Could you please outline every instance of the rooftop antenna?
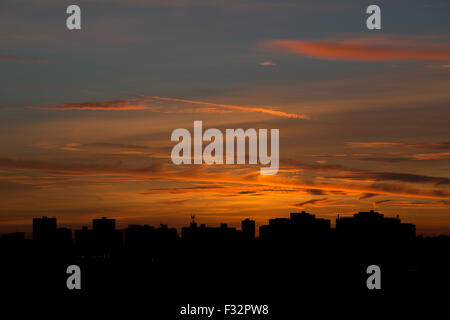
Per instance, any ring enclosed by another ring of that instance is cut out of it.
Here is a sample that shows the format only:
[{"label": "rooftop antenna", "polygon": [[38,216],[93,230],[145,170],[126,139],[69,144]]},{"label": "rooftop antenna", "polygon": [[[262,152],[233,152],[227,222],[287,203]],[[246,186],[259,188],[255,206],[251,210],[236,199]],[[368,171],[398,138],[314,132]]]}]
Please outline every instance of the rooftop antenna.
[{"label": "rooftop antenna", "polygon": [[192,223],[195,223],[195,215],[191,215]]}]

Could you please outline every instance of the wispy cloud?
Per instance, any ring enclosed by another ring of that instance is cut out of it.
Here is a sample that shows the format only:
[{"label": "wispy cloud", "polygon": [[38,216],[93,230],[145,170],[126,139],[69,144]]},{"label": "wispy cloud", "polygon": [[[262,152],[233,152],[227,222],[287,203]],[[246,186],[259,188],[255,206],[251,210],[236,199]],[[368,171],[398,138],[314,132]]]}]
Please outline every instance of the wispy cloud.
[{"label": "wispy cloud", "polygon": [[283,117],[295,119],[310,119],[307,115],[288,113],[276,110],[266,108],[221,104],[210,102],[174,98],[154,96],[138,95],[140,96],[162,101],[178,102],[203,106],[212,106],[218,108],[209,108],[201,107],[198,109],[185,109],[171,110],[161,107],[150,106],[150,101],[146,100],[136,101],[120,100],[101,102],[92,102],[70,103],[52,106],[26,106],[27,109],[50,110],[56,111],[75,110],[104,110],[108,111],[135,110],[142,110],[146,109],[154,112],[171,113],[195,113],[199,112],[210,113],[218,113],[230,111],[251,112],[263,113]]},{"label": "wispy cloud", "polygon": [[336,39],[327,39],[320,41],[282,39],[265,41],[260,43],[261,48],[292,54],[298,54],[318,59],[333,60],[366,61],[393,61],[397,60],[401,61],[422,60],[450,61],[450,48],[448,44],[437,42],[431,42],[425,37],[421,37],[404,39],[400,36],[391,35],[385,36],[363,38]]},{"label": "wispy cloud", "polygon": [[370,193],[365,193],[361,195],[358,200],[364,200],[372,198],[377,196],[380,194]]},{"label": "wispy cloud", "polygon": [[328,198],[321,198],[319,199],[313,199],[305,201],[300,203],[294,204],[291,206],[301,208],[308,205],[316,206],[323,203],[327,202]]},{"label": "wispy cloud", "polygon": [[[290,113],[268,108],[234,105],[195,100],[138,94],[129,94],[114,92],[109,92],[98,90],[83,89],[52,86],[28,84],[23,84],[10,82],[0,81],[0,84],[55,89],[73,91],[86,92],[90,93],[113,94],[131,97],[138,97],[142,99],[138,100],[118,100],[102,102],[68,103],[55,106],[25,106],[29,109],[50,110],[62,111],[67,110],[135,110],[150,109],[153,111],[160,111],[166,113],[172,113],[160,107],[150,106],[151,102],[160,101],[176,102],[195,105],[213,107],[217,108],[201,108],[199,112],[220,112],[218,108],[227,110],[245,112],[254,112],[267,114],[294,119],[310,119],[309,115]],[[178,113],[186,112],[191,113],[192,109],[178,111]]]},{"label": "wispy cloud", "polygon": [[146,146],[132,144],[112,143],[100,142],[96,142],[98,143],[91,143],[83,145],[83,147],[88,147],[103,148],[122,149],[131,149],[146,150],[150,148]]},{"label": "wispy cloud", "polygon": [[[101,177],[123,181],[150,180],[196,182],[220,184],[234,184],[233,192],[237,192],[236,185],[245,186],[252,186],[238,191],[255,191],[254,187],[276,188],[282,192],[295,189],[301,194],[311,194],[311,189],[321,189],[328,195],[339,195],[343,193],[369,193],[389,195],[401,195],[410,197],[448,199],[450,195],[445,188],[445,186],[450,184],[450,179],[398,173],[388,173],[353,170],[352,174],[333,175],[312,181],[300,177],[285,175],[281,175],[274,177],[261,177],[258,169],[247,168],[223,171],[209,166],[198,166],[187,168],[175,168],[162,163],[154,163],[139,167],[126,165],[122,163],[70,163],[52,162],[6,158],[0,158],[0,167],[6,169],[32,171],[65,177],[84,177],[88,179],[93,177],[97,180]],[[401,183],[387,183],[384,181],[394,181],[420,184],[425,183],[432,183],[443,187],[445,189],[437,189],[417,187]],[[344,170],[343,168],[328,166],[324,172],[337,173]],[[321,172],[319,168],[315,167],[316,172]],[[256,190],[260,192],[266,192],[263,190]],[[204,189],[199,191],[204,193]]]},{"label": "wispy cloud", "polygon": [[79,148],[80,144],[78,143],[69,143],[64,146],[60,148],[62,149],[60,150],[69,151],[81,151],[83,150]]},{"label": "wispy cloud", "polygon": [[138,110],[142,110],[147,108],[146,105],[139,101],[135,101],[115,100],[116,101],[98,102],[91,102],[71,103],[53,106],[26,106],[25,108],[29,109],[48,110],[60,111],[73,110],[103,110],[107,111]]},{"label": "wispy cloud", "polygon": [[429,153],[425,154],[417,154],[413,155],[414,159],[417,160],[435,160],[450,159],[450,153]]},{"label": "wispy cloud", "polygon": [[300,114],[288,113],[272,109],[257,107],[240,106],[236,105],[222,104],[211,102],[184,99],[176,98],[163,97],[159,96],[152,96],[142,94],[138,96],[155,99],[165,101],[179,102],[183,103],[201,105],[211,106],[223,108],[232,110],[236,110],[244,112],[255,112],[264,113],[277,116],[296,119],[309,119],[308,115]]},{"label": "wispy cloud", "polygon": [[450,178],[446,177],[436,177],[416,174],[395,172],[372,171],[350,168],[338,165],[314,165],[286,159],[287,160],[281,160],[282,168],[296,168],[300,170],[308,170],[322,173],[326,173],[330,175],[329,178],[349,180],[377,182],[388,181],[395,181],[409,183],[429,183],[437,185],[450,185]]},{"label": "wispy cloud", "polygon": [[426,143],[404,142],[396,142],[378,141],[373,142],[346,142],[347,146],[354,148],[370,148],[389,147],[393,147],[397,148],[401,147],[408,148],[418,148],[439,149],[450,149],[450,142],[434,143],[430,142],[430,143],[424,142]]},{"label": "wispy cloud", "polygon": [[387,200],[380,200],[375,202],[376,205],[378,205],[389,202],[391,202],[394,200],[385,199]]},{"label": "wispy cloud", "polygon": [[165,172],[165,165],[161,164],[151,164],[147,166],[133,169],[134,168],[129,168],[120,163],[112,164],[93,164],[69,163],[71,164],[56,162],[51,162],[28,160],[5,158],[0,158],[0,167],[15,169],[20,169],[44,172],[55,174],[70,175],[99,175],[119,174],[130,175],[144,175],[152,173],[154,174],[158,172]]}]

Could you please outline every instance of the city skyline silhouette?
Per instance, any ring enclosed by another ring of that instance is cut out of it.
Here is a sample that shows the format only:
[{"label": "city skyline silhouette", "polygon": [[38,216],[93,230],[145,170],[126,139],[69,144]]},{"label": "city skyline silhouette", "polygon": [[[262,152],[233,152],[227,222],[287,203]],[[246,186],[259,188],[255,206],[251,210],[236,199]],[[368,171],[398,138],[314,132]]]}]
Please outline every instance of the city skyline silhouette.
[{"label": "city skyline silhouette", "polygon": [[[450,236],[424,237],[416,234],[415,225],[401,222],[400,217],[386,217],[372,210],[345,217],[337,216],[334,229],[329,221],[304,211],[291,213],[289,217],[271,219],[261,226],[257,237],[255,221],[248,219],[242,220],[240,229],[223,224],[212,227],[205,225],[196,216],[191,216],[191,223],[179,231],[164,224],[156,226],[134,224],[122,229],[117,228],[115,219],[104,217],[92,220],[91,224],[75,230],[58,226],[56,218],[44,216],[33,220],[33,239],[25,239],[24,233],[9,233],[0,235],[0,271],[3,288],[11,293],[57,298],[70,304],[71,298],[103,299],[107,301],[120,297],[121,301],[152,301],[152,312],[175,317],[180,307],[186,303],[218,306],[228,300],[268,304],[275,318],[296,314],[296,298],[286,287],[293,288],[302,293],[303,301],[309,301],[305,308],[311,308],[324,299],[333,303],[352,298],[370,303],[377,301],[389,303],[398,296],[415,298],[436,293],[450,283],[448,253],[450,248]],[[381,268],[381,289],[369,290],[366,284],[368,267],[373,265]],[[69,290],[66,285],[68,266],[78,266],[81,271],[81,289]]]},{"label": "city skyline silhouette", "polygon": [[[228,223],[220,222],[218,227],[207,226],[205,223],[201,223],[199,227],[201,230],[206,229],[228,229],[242,232],[250,227],[254,231],[246,231],[253,234],[252,239],[260,238],[261,229],[263,232],[273,224],[281,223],[295,220],[296,218],[309,217],[317,222],[327,226],[328,229],[339,229],[338,226],[350,221],[355,218],[368,216],[383,221],[410,227],[416,234],[416,225],[409,223],[401,223],[399,214],[394,217],[386,217],[382,214],[374,210],[366,211],[361,211],[357,213],[343,215],[337,212],[335,222],[332,228],[331,219],[317,218],[315,215],[304,211],[298,212],[291,212],[288,218],[274,218],[268,219],[269,225],[260,224],[258,228],[255,221],[247,218],[241,221],[241,231],[234,227],[228,227]],[[91,229],[86,225],[82,223],[81,229],[75,229],[66,227],[57,227],[57,217],[49,217],[44,215],[40,218],[36,217],[33,218],[32,229],[31,234],[19,230],[9,233],[0,233],[0,236],[8,237],[8,236],[26,239],[31,238],[35,240],[40,237],[39,233],[44,232],[47,227],[55,233],[61,233],[65,239],[75,240],[76,233],[86,231],[99,229],[104,224],[109,224],[109,228],[116,230],[116,219],[104,217],[92,219],[91,225]],[[141,227],[155,229],[154,226],[146,224],[129,224],[127,227],[119,229],[123,231],[133,227]],[[182,238],[184,231],[188,229],[187,227],[181,227],[179,228],[171,228],[171,230],[175,230],[178,237]],[[191,220],[190,227],[197,227],[198,217],[194,215],[189,216]],[[159,227],[168,229],[169,225],[161,223]],[[41,222],[44,226],[42,231],[38,226]]]}]

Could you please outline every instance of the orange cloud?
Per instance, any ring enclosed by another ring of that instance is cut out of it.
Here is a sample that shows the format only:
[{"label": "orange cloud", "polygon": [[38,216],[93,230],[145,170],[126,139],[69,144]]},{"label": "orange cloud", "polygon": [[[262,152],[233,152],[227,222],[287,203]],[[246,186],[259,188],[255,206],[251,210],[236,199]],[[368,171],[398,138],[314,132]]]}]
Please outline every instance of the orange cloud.
[{"label": "orange cloud", "polygon": [[450,61],[450,49],[448,45],[435,42],[422,41],[418,41],[414,39],[408,41],[399,39],[393,36],[386,36],[382,37],[372,37],[365,39],[333,40],[313,41],[291,40],[274,40],[262,42],[261,45],[263,48],[287,53],[299,54],[318,59],[333,60],[366,61],[388,61],[399,60],[403,61],[416,60],[427,60]]},{"label": "orange cloud", "polygon": [[219,184],[237,184],[243,186],[258,186],[297,189],[303,193],[319,194],[317,190],[322,189],[321,194],[340,194],[344,192],[373,193],[389,195],[402,195],[412,197],[449,199],[450,195],[446,189],[416,188],[401,184],[390,184],[381,182],[388,181],[395,181],[403,183],[416,183],[421,184],[430,183],[444,187],[450,185],[450,179],[443,177],[431,177],[411,174],[354,170],[336,166],[298,165],[309,171],[337,173],[342,172],[341,176],[318,179],[314,181],[308,181],[298,177],[281,176],[275,177],[259,176],[259,170],[252,171],[250,167],[245,171],[239,171],[234,174],[228,172],[216,172],[207,166],[192,167],[188,169],[182,168],[171,170],[165,164],[159,163],[151,164],[144,167],[128,167],[121,163],[107,164],[89,164],[50,162],[4,158],[0,158],[0,167],[15,170],[26,170],[50,174],[54,176],[79,177],[93,177],[97,180],[101,177],[108,177],[122,181],[133,180],[150,180],[204,182]]},{"label": "orange cloud", "polygon": [[142,97],[149,98],[158,100],[167,101],[186,103],[191,104],[211,106],[223,108],[232,110],[236,110],[246,112],[259,112],[278,116],[296,119],[309,119],[308,115],[288,113],[280,111],[258,107],[252,107],[232,105],[201,101],[184,99],[163,97],[158,96],[138,95]]},{"label": "orange cloud", "polygon": [[400,142],[395,142],[377,141],[375,142],[346,142],[347,146],[354,148],[367,148],[390,147],[396,147],[394,148],[403,147],[421,148],[436,149],[450,149],[450,142],[436,143],[431,143],[433,142],[428,143]]},{"label": "orange cloud", "polygon": [[73,103],[65,104],[57,106],[25,106],[29,109],[50,110],[56,110],[60,111],[71,110],[140,110],[148,108],[140,101],[132,102],[134,101],[114,100],[116,101],[98,102],[93,102]]},{"label": "orange cloud", "polygon": [[412,156],[417,160],[436,160],[449,159],[450,157],[450,153],[430,153],[426,154],[416,154]]},{"label": "orange cloud", "polygon": [[[156,96],[152,96],[141,94],[126,94],[118,92],[112,92],[96,90],[64,87],[42,85],[28,84],[0,81],[0,84],[9,85],[16,85],[28,87],[45,88],[83,92],[109,94],[119,94],[123,96],[133,97],[148,98],[144,100],[133,101],[119,100],[104,102],[97,102],[75,103],[65,104],[58,106],[27,106],[28,109],[51,110],[131,110],[150,109],[154,111],[161,111],[161,108],[150,107],[145,103],[156,102],[153,100],[177,102],[204,106],[215,107],[236,111],[247,112],[257,112],[295,119],[310,119],[308,115],[300,114],[288,113],[276,110],[264,108],[222,104],[211,102],[184,99]],[[216,108],[202,108],[199,112],[221,112]],[[192,108],[184,111],[187,112],[193,112]],[[166,113],[172,113],[172,111],[163,110]]]}]

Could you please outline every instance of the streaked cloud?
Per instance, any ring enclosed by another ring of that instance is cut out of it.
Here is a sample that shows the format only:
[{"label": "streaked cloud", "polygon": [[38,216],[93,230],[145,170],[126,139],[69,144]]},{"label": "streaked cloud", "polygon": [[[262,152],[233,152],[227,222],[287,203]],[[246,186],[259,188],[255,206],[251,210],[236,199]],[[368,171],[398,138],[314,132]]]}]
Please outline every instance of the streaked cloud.
[{"label": "streaked cloud", "polygon": [[372,148],[389,147],[393,147],[397,148],[401,147],[412,148],[418,148],[439,149],[450,149],[450,142],[434,143],[430,142],[430,143],[424,142],[426,143],[404,142],[400,142],[376,141],[374,142],[346,142],[347,146],[354,148]]},{"label": "streaked cloud", "polygon": [[429,183],[439,185],[450,185],[450,178],[446,177],[436,177],[417,174],[394,172],[373,171],[369,170],[363,170],[346,167],[339,165],[314,165],[286,159],[280,161],[281,167],[296,168],[300,170],[309,170],[322,173],[332,174],[331,178],[340,179],[376,181],[396,181],[410,183]]},{"label": "streaked cloud", "polygon": [[293,207],[302,208],[308,205],[314,206],[325,203],[327,202],[328,198],[321,198],[319,199],[313,199],[309,200],[299,203],[294,204],[292,205]]},{"label": "streaked cloud", "polygon": [[259,45],[263,48],[286,53],[303,55],[309,57],[318,59],[331,60],[366,61],[404,61],[425,60],[450,61],[450,49],[449,44],[438,42],[431,42],[425,37],[420,37],[405,39],[397,35],[388,35],[386,36],[359,38],[337,39],[327,39],[319,41],[303,40],[280,39],[264,41]]},{"label": "streaked cloud", "polygon": [[111,111],[118,110],[142,110],[146,109],[154,112],[171,113],[195,113],[199,112],[208,113],[220,113],[228,111],[253,112],[261,113],[294,119],[309,119],[309,116],[301,114],[294,114],[267,108],[255,107],[250,107],[234,105],[221,104],[210,102],[174,98],[153,96],[138,95],[145,97],[163,101],[178,102],[203,106],[210,106],[222,108],[227,110],[220,110],[222,109],[201,107],[198,109],[187,109],[169,110],[166,108],[155,106],[150,106],[151,102],[147,100],[135,101],[120,100],[101,102],[92,102],[70,103],[52,106],[24,106],[28,109],[49,110],[57,111],[74,110],[107,110]]},{"label": "streaked cloud", "polygon": [[149,149],[149,147],[140,145],[133,144],[113,143],[101,142],[97,142],[95,143],[91,143],[83,145],[85,147],[105,148],[120,149],[132,149],[145,150]]},{"label": "streaked cloud", "polygon": [[417,160],[435,160],[450,159],[450,152],[448,153],[433,153],[421,154],[417,154],[413,155],[414,159]]},{"label": "streaked cloud", "polygon": [[53,106],[26,106],[25,108],[29,109],[48,110],[60,111],[73,110],[97,110],[112,111],[135,110],[140,110],[147,109],[147,106],[141,102],[137,101],[136,102],[121,100],[114,100],[116,101],[98,102],[91,102],[71,103]]},{"label": "streaked cloud", "polygon": [[136,110],[149,109],[156,112],[171,113],[193,113],[191,109],[176,111],[166,110],[159,106],[150,105],[156,101],[175,102],[203,106],[198,112],[204,112],[209,113],[222,112],[216,108],[234,111],[247,112],[254,112],[268,114],[286,118],[307,120],[311,118],[307,114],[301,114],[289,113],[270,108],[235,105],[204,101],[186,99],[156,96],[141,94],[126,94],[118,92],[109,92],[98,90],[84,89],[42,85],[28,84],[0,81],[0,84],[9,85],[52,89],[83,92],[88,93],[96,93],[103,94],[107,93],[125,96],[138,97],[142,99],[134,100],[118,100],[102,102],[98,102],[94,101],[82,103],[69,103],[53,106],[25,106],[29,109],[50,110],[62,111],[65,110]]},{"label": "streaked cloud", "polygon": [[151,96],[142,94],[138,96],[142,97],[165,101],[179,102],[183,103],[192,104],[212,106],[233,110],[236,110],[246,112],[255,112],[264,113],[277,116],[296,119],[309,119],[309,116],[301,114],[288,113],[272,109],[259,107],[254,107],[234,105],[214,103],[215,102],[210,102],[194,100],[156,96]]},{"label": "streaked cloud", "polygon": [[[259,169],[228,166],[225,173],[220,169],[204,165],[185,168],[170,166],[164,163],[153,163],[142,166],[128,166],[123,163],[71,163],[29,160],[6,158],[0,158],[0,167],[9,169],[33,171],[55,175],[69,176],[102,177],[111,177],[115,179],[119,177],[143,180],[153,179],[165,181],[206,182],[220,184],[235,184],[243,186],[261,186],[281,188],[294,188],[304,194],[318,193],[311,189],[320,189],[326,194],[334,194],[338,195],[344,192],[401,195],[412,197],[439,198],[450,199],[450,194],[444,189],[432,189],[422,187],[423,183],[428,183],[444,187],[450,184],[450,179],[443,177],[433,177],[403,173],[387,172],[376,172],[345,168],[338,166],[332,166],[302,165],[301,168],[318,173],[331,173],[327,176],[311,181],[303,177],[290,176],[291,172],[273,177],[263,177],[259,175]],[[402,183],[417,184],[421,187],[413,187]],[[386,183],[393,180],[398,183]]]},{"label": "streaked cloud", "polygon": [[62,149],[60,150],[69,151],[81,151],[83,150],[79,148],[80,144],[78,143],[69,143],[64,146],[60,148]]},{"label": "streaked cloud", "polygon": [[387,199],[385,200],[380,200],[375,202],[376,205],[379,205],[385,203],[391,202],[394,200]]},{"label": "streaked cloud", "polygon": [[369,199],[374,197],[379,196],[379,194],[371,193],[365,193],[361,195],[358,200],[364,200]]}]

